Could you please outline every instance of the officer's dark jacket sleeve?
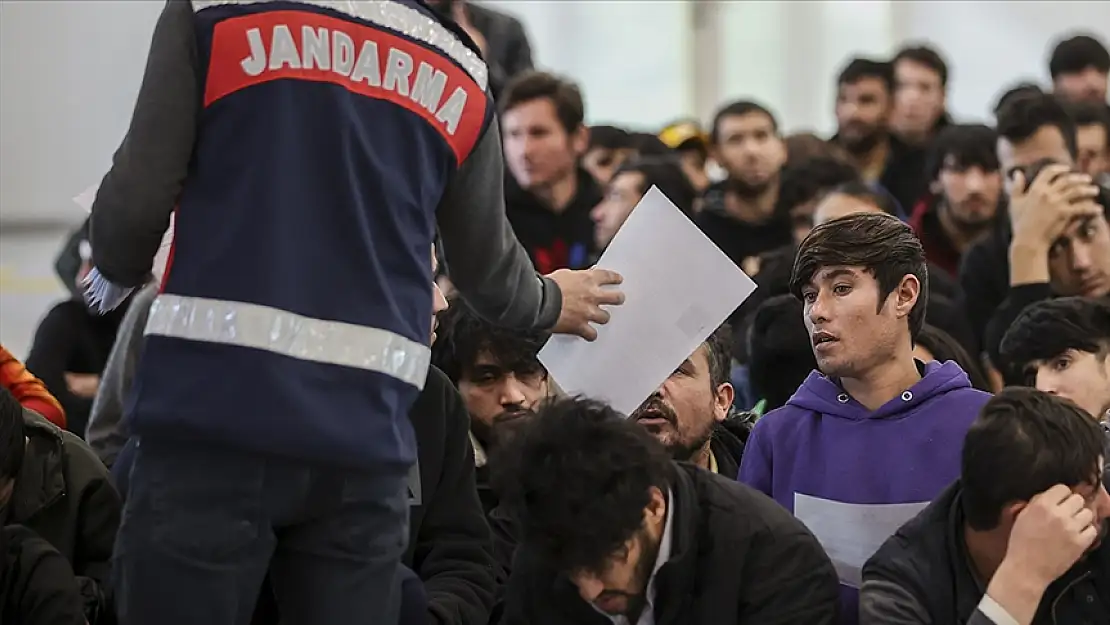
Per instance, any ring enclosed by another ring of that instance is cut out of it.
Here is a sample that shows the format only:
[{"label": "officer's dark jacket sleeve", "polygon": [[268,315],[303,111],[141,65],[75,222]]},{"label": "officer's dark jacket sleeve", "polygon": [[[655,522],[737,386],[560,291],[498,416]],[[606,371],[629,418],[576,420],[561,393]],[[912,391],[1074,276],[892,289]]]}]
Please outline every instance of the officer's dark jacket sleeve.
[{"label": "officer's dark jacket sleeve", "polygon": [[494,117],[467,159],[463,162],[448,186],[438,211],[438,224],[449,276],[465,301],[477,312],[490,321],[504,326],[523,329],[550,329],[557,321],[561,307],[561,296],[558,288],[550,279],[538,277],[527,254],[517,239],[506,216],[503,180],[505,175],[499,125]]},{"label": "officer's dark jacket sleeve", "polygon": [[168,0],[156,25],[144,75],[129,129],[114,157],[112,167],[102,180],[92,210],[90,230],[94,264],[107,280],[122,287],[139,287],[146,281],[172,212],[182,191],[194,145],[200,102],[197,50],[192,5],[188,0]]}]

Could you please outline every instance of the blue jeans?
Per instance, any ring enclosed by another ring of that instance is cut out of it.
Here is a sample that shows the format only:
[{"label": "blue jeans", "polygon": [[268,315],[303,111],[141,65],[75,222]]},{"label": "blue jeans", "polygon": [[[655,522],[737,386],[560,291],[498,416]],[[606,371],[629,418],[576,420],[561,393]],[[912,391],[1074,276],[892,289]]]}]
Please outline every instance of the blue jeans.
[{"label": "blue jeans", "polygon": [[263,580],[268,570],[284,625],[347,625],[351,623],[397,624],[399,607],[398,570],[407,541],[408,513],[405,471],[381,473],[322,467],[231,450],[142,439],[137,442],[128,495],[113,558],[120,625],[245,625],[250,623]]}]

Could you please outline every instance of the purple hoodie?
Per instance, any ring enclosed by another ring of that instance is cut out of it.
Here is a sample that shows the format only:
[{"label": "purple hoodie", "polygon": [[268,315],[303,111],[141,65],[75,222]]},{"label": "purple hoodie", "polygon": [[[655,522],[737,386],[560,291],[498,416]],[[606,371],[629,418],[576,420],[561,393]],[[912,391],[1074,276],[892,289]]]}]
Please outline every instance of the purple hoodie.
[{"label": "purple hoodie", "polygon": [[959,476],[961,451],[966,431],[991,395],[972,388],[965,372],[954,362],[924,364],[924,376],[912,388],[872,412],[848,396],[836,382],[813,371],[784,406],[759,419],[746,444],[738,480],[771,496],[805,522],[826,548],[838,569],[842,583],[840,623],[847,625],[858,623],[858,580],[862,564],[900,525],[911,518]]}]

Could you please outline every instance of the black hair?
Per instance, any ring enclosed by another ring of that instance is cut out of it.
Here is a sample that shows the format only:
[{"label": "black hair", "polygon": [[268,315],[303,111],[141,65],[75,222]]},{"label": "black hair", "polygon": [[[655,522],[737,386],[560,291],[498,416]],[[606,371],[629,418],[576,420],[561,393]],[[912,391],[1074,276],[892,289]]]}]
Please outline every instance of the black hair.
[{"label": "black hair", "polygon": [[986,403],[965,437],[961,462],[962,506],[968,524],[975,530],[986,531],[996,528],[1003,510],[1009,503],[1029,501],[1036,495],[1058,484],[1074,487],[1082,483],[1100,484],[1102,476],[1097,463],[1103,455],[1104,435],[1096,420],[1070,401],[1032,389],[1014,387],[1003,390]]},{"label": "black hair", "polygon": [[972,167],[978,167],[987,172],[998,172],[1000,167],[996,149],[997,143],[997,134],[994,129],[982,124],[958,124],[945,127],[938,133],[929,150],[926,163],[927,180],[935,181],[950,162],[958,170],[965,170]]},{"label": "black hair", "polygon": [[457,385],[466,371],[474,365],[480,355],[487,354],[497,364],[507,370],[519,373],[531,373],[544,370],[537,357],[539,351],[549,337],[548,333],[504,328],[489,322],[482,318],[459,297],[449,299],[449,307],[438,315],[437,337],[431,349],[431,363],[444,372],[453,383]]},{"label": "black hair", "polygon": [[493,483],[503,505],[521,528],[523,543],[537,550],[543,558],[561,572],[587,571],[602,572],[608,560],[643,528],[643,515],[654,487],[666,493],[673,474],[672,462],[663,446],[645,429],[599,401],[576,397],[556,400],[542,407],[534,418],[527,420],[516,430],[512,445],[503,446],[493,466]]},{"label": "black hair", "polygon": [[1004,90],[997,99],[995,104],[992,109],[992,112],[996,118],[1003,107],[1014,98],[1025,96],[1032,94],[1043,94],[1044,92],[1040,86],[1033,82],[1023,81],[1012,85]]},{"label": "black hair", "polygon": [[1026,369],[1031,363],[1055,359],[1069,350],[1092,353],[1105,359],[1110,352],[1110,303],[1097,299],[1078,297],[1064,297],[1037,302],[1025,308],[1010,326],[1002,339],[999,351],[1005,368],[1017,375],[1021,375],[1027,383],[1032,381]]},{"label": "black hair", "polygon": [[898,51],[891,62],[895,65],[900,61],[907,60],[929,68],[939,76],[942,89],[948,86],[949,74],[949,67],[938,51],[927,45],[906,46]]},{"label": "black hair", "polygon": [[720,125],[725,118],[732,117],[740,117],[755,114],[760,114],[765,116],[770,120],[773,132],[777,133],[779,128],[777,119],[770,109],[759,103],[749,100],[741,100],[729,103],[722,107],[715,113],[711,127],[710,138],[711,142],[717,145],[720,141]]},{"label": "black hair", "polygon": [[23,421],[23,407],[8,389],[0,386],[0,482],[16,478],[22,466],[26,443]]},{"label": "black hair", "polygon": [[527,71],[513,78],[506,86],[499,99],[500,110],[503,114],[523,104],[544,98],[551,101],[561,124],[568,134],[573,133],[583,126],[585,115],[585,106],[580,87],[573,81],[547,72],[535,71]]},{"label": "black hair", "polygon": [[894,89],[894,77],[893,66],[891,62],[860,57],[856,57],[851,59],[837,77],[837,85],[842,86],[855,84],[865,79],[872,78],[881,80],[884,84],[888,93],[893,95]]},{"label": "black hair", "polygon": [[861,180],[857,179],[840,185],[830,191],[829,195],[837,194],[854,198],[875,206],[887,215],[898,216],[899,208],[897,201],[889,192],[871,186]]},{"label": "black hair", "polygon": [[1066,104],[1066,109],[1074,121],[1077,127],[1082,127],[1094,125],[1101,126],[1106,136],[1107,142],[1110,145],[1110,105],[1104,103],[1082,102],[1071,102]]},{"label": "black hair", "polygon": [[1090,35],[1077,35],[1070,38],[1060,41],[1052,51],[1049,61],[1049,69],[1050,75],[1053,80],[1064,74],[1071,74],[1083,72],[1089,68],[1093,68],[1102,73],[1110,73],[1110,51],[1096,38]]},{"label": "black hair", "polygon": [[1018,144],[1029,139],[1042,128],[1049,126],[1057,128],[1063,137],[1069,152],[1073,158],[1078,155],[1076,125],[1062,103],[1052,95],[1041,92],[1035,93],[1031,92],[1014,96],[1002,105],[997,114],[997,130],[999,137]]},{"label": "black hair", "polygon": [[711,383],[714,391],[721,385],[731,380],[732,359],[731,352],[733,339],[731,326],[726,322],[719,326],[707,337],[703,343],[707,351],[707,359],[709,366]]},{"label": "black hair", "polygon": [[630,135],[630,142],[628,147],[632,149],[640,156],[648,157],[653,156],[666,156],[673,155],[674,151],[669,148],[657,135],[651,133],[639,132],[632,132]]},{"label": "black hair", "polygon": [[611,150],[624,149],[632,147],[632,137],[628,131],[620,127],[608,125],[596,125],[589,128],[589,138],[588,149],[604,149]]},{"label": "black hair", "polygon": [[614,173],[613,178],[625,173],[639,173],[643,178],[643,185],[639,192],[646,192],[652,185],[656,186],[681,210],[688,216],[693,215],[693,206],[698,195],[697,191],[683,171],[676,157],[654,157],[638,158],[623,162]]},{"label": "black hair", "polygon": [[909,226],[890,214],[880,213],[858,213],[831,220],[814,228],[801,244],[795,259],[790,285],[791,293],[800,300],[803,296],[803,291],[817,272],[823,268],[833,266],[862,267],[875,277],[879,291],[878,306],[880,310],[888,297],[899,285],[906,275],[914,275],[920,283],[920,292],[908,319],[911,338],[916,337],[924,324],[929,292],[928,274],[924,252],[920,242]]},{"label": "black hair", "polygon": [[782,170],[778,206],[780,211],[788,212],[808,202],[816,200],[829,191],[845,183],[860,180],[858,172],[851,164],[831,156],[813,156],[789,165]]},{"label": "black hair", "polygon": [[954,361],[967,374],[972,387],[980,390],[989,391],[991,386],[981,366],[954,337],[947,332],[930,324],[925,324],[917,337],[917,344],[929,351],[937,362]]},{"label": "black hair", "polygon": [[809,374],[817,368],[810,337],[804,323],[804,307],[800,300],[791,295],[787,294],[769,298],[761,304],[754,313],[748,337],[748,368],[749,382],[755,397],[766,401],[768,410],[783,406],[794,392],[799,388]]}]

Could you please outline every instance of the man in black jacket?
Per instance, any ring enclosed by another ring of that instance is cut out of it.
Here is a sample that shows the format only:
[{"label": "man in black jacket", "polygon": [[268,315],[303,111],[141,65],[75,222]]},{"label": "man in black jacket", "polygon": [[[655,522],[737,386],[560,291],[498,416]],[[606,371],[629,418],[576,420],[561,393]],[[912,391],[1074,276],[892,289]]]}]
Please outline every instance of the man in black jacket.
[{"label": "man in black jacket", "polygon": [[98,613],[108,617],[112,607],[108,583],[113,546],[120,521],[121,503],[107,470],[85,444],[75,436],[58,428],[39,415],[22,407],[6,389],[0,389],[0,430],[8,433],[21,431],[22,436],[0,436],[0,459],[14,455],[13,446],[24,444],[23,459],[14,475],[0,474],[0,523],[24,525],[46,540],[68,560],[76,573],[90,622],[95,625]]},{"label": "man in black jacket", "polygon": [[1101,479],[1104,469],[1103,432],[1092,418],[1070,402],[1032,389],[1010,388],[988,401],[964,442],[961,478],[921,513],[897,531],[864,566],[861,594],[861,625],[1036,625],[1110,622],[1110,542],[1104,542],[1110,516],[1110,498]]},{"label": "man in black jacket", "polygon": [[835,622],[838,580],[831,563],[807,528],[771,500],[734,481],[685,464],[675,464],[661,445],[644,429],[602,404],[574,397],[553,402],[522,427],[498,467],[496,477],[508,511],[519,521],[523,538],[510,579],[502,625],[610,624],[621,617],[634,624],[647,613],[657,625],[821,625]]},{"label": "man in black jacket", "polygon": [[11,623],[19,625],[87,625],[84,605],[71,567],[64,557],[46,541],[27,528],[17,525],[8,525],[0,529],[0,623]]},{"label": "man in black jacket", "polygon": [[431,367],[423,390],[409,413],[415,430],[418,449],[418,462],[410,476],[410,541],[402,562],[413,570],[423,582],[431,613],[439,625],[486,625],[493,605],[495,588],[495,564],[490,533],[477,493],[475,479],[474,451],[469,438],[469,420],[465,406],[458,392],[440,370]]}]

